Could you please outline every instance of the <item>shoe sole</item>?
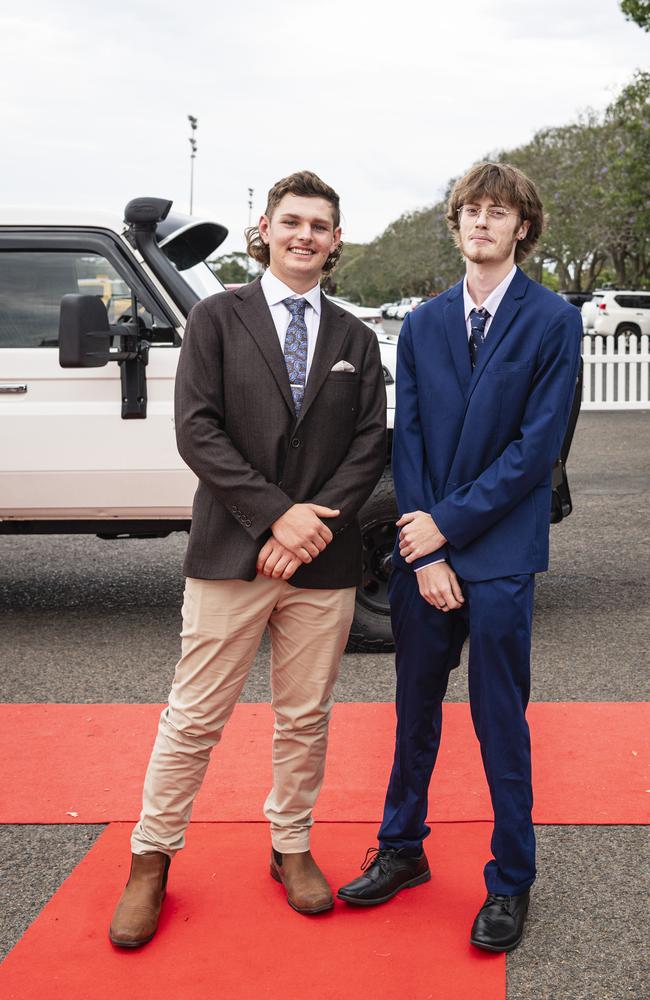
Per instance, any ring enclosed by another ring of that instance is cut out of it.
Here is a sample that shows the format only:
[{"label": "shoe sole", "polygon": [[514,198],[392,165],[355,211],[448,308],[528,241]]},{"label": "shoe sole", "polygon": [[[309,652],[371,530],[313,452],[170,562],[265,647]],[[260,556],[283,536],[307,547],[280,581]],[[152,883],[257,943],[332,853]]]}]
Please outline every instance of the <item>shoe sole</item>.
[{"label": "shoe sole", "polygon": [[506,946],[499,946],[482,943],[470,937],[470,943],[477,948],[494,953],[508,953],[517,948],[523,937],[522,933],[516,941]]},{"label": "shoe sole", "polygon": [[137,942],[129,942],[121,941],[115,938],[109,933],[109,940],[114,946],[125,949],[136,949],[146,944],[152,940],[156,932],[155,930],[151,935]]},{"label": "shoe sole", "polygon": [[379,905],[392,899],[403,889],[412,888],[430,881],[431,877],[430,869],[424,873],[402,884],[389,894],[380,898],[369,899],[355,898],[350,897],[344,894],[339,890],[336,897],[349,904],[359,906],[368,906]]},{"label": "shoe sole", "polygon": [[[291,900],[287,894],[286,898],[289,905],[294,911],[303,915],[315,915],[330,911],[334,906],[334,900],[322,906],[311,908],[303,908],[299,907]],[[284,883],[279,873],[271,864],[269,870],[270,874],[273,879],[284,887]]]}]

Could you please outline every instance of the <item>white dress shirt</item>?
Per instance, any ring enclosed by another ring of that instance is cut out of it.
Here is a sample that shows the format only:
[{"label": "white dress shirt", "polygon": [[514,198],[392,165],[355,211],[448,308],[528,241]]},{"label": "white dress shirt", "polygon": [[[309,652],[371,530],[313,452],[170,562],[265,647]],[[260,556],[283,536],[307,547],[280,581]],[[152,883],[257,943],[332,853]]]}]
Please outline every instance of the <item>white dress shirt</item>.
[{"label": "white dress shirt", "polygon": [[[517,267],[514,264],[511,270],[502,281],[487,297],[482,304],[481,308],[485,308],[489,314],[485,327],[485,336],[487,337],[492,320],[507,290],[517,271]],[[471,325],[470,314],[474,308],[479,308],[472,299],[468,289],[467,274],[463,281],[464,313],[465,317],[468,341],[471,333]],[[433,552],[430,562],[426,566],[447,560]],[[421,566],[415,569],[416,573],[425,568],[425,566]]]},{"label": "white dress shirt", "polygon": [[282,301],[287,298],[304,298],[308,304],[305,310],[305,324],[307,329],[308,347],[306,374],[307,379],[313,358],[319,328],[321,311],[321,293],[319,283],[303,294],[297,293],[279,279],[267,267],[261,279],[261,286],[275,326],[283,353],[286,334],[292,316]]},{"label": "white dress shirt", "polygon": [[[514,264],[511,270],[502,281],[487,297],[480,308],[485,308],[490,314],[486,322],[485,329],[485,336],[487,336],[493,318],[508,288],[516,273],[517,268]],[[464,312],[466,323],[468,342],[471,332],[470,314],[472,310],[478,307],[471,297],[468,288],[467,276],[466,274],[463,283]]]}]

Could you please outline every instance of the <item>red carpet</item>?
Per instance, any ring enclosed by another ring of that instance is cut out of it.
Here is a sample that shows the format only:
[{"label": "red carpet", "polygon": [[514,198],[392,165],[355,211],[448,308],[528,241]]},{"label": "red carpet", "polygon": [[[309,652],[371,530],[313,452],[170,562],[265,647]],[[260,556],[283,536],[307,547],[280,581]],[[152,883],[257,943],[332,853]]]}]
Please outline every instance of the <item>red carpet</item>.
[{"label": "red carpet", "polygon": [[[154,737],[159,705],[56,705],[1,705],[0,750],[4,778],[0,792],[0,823],[42,823],[134,821],[139,813],[142,779]],[[589,824],[647,823],[650,817],[648,761],[648,705],[643,703],[538,703],[530,706],[529,713],[534,749],[535,822],[540,823]],[[320,821],[376,822],[380,817],[393,748],[394,712],[392,704],[341,704],[334,708],[326,782],[315,814]],[[197,821],[262,821],[262,803],[270,786],[270,747],[273,718],[269,705],[239,705],[215,754],[192,817]],[[439,764],[431,786],[430,817],[434,822],[491,821],[491,810],[467,704],[447,704]]]},{"label": "red carpet", "polygon": [[[334,912],[310,919],[294,913],[284,901],[282,888],[272,881],[267,872],[268,832],[261,824],[192,825],[187,849],[175,860],[170,873],[170,889],[157,937],[142,951],[124,952],[113,948],[105,935],[112,911],[127,875],[129,827],[112,825],[56,894],[0,968],[0,994],[4,1000],[110,1000],[132,996],[142,1000],[194,1000],[203,996],[238,1000],[450,1000],[502,1000],[505,995],[505,957],[481,953],[468,944],[469,927],[483,896],[481,871],[489,846],[488,824],[436,825],[426,845],[433,871],[432,882],[402,894],[382,908],[358,910],[337,902]],[[376,834],[374,825],[333,824],[315,829],[313,846],[334,887],[351,878]]]}]

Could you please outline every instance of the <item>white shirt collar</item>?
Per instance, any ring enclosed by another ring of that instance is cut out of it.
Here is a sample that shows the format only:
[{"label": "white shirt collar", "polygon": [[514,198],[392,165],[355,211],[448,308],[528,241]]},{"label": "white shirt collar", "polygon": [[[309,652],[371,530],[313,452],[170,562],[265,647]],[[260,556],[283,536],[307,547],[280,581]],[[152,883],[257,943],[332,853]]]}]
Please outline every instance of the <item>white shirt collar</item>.
[{"label": "white shirt collar", "polygon": [[[491,317],[493,317],[517,271],[517,266],[514,264],[511,270],[502,281],[488,296],[482,304],[482,308],[486,308]],[[467,281],[467,275],[465,275],[463,282],[464,313],[466,322],[472,309],[479,308],[471,297],[469,293]]]},{"label": "white shirt collar", "polygon": [[278,278],[267,267],[261,279],[261,285],[268,305],[272,306],[280,303],[288,297],[304,298],[319,316],[321,308],[321,291],[318,283],[306,292],[301,294],[297,293]]}]

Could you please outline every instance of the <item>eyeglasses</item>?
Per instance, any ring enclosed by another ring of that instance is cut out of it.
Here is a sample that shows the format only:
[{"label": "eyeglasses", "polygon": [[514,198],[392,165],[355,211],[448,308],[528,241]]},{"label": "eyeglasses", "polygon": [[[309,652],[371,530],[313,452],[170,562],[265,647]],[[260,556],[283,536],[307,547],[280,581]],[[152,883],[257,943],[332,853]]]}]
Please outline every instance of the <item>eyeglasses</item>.
[{"label": "eyeglasses", "polygon": [[504,221],[507,216],[516,213],[499,206],[491,206],[485,209],[479,208],[475,206],[469,206],[465,205],[458,209],[458,216],[471,221],[477,220],[485,210],[486,217],[494,221],[499,222]]}]

